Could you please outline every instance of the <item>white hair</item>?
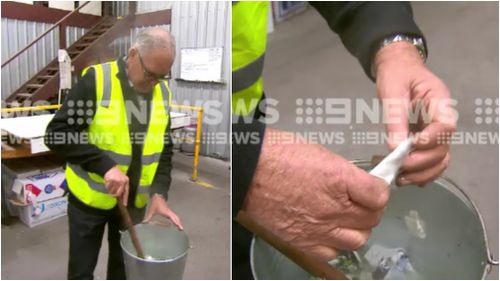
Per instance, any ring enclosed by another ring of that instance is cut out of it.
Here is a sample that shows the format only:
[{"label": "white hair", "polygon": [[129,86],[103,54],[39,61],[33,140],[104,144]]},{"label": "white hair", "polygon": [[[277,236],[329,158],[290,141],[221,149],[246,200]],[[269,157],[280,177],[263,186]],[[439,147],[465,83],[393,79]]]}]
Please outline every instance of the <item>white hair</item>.
[{"label": "white hair", "polygon": [[141,30],[137,35],[134,43],[131,48],[137,48],[141,52],[149,51],[149,50],[158,48],[163,49],[167,49],[172,52],[174,56],[176,47],[175,38],[166,30],[162,28],[158,27],[152,27]]}]

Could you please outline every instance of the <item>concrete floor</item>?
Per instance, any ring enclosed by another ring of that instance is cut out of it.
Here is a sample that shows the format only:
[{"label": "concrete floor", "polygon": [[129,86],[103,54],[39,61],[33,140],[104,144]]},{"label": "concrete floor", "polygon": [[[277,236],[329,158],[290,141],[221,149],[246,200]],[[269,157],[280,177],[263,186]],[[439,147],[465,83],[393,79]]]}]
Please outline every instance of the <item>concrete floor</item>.
[{"label": "concrete floor", "polygon": [[[214,185],[217,189],[208,189],[188,181],[192,171],[192,158],[180,153],[175,153],[169,204],[180,217],[187,233],[192,247],[189,251],[184,275],[184,279],[229,279],[229,263],[230,251],[229,242],[230,230],[229,221],[230,217],[229,184],[229,163],[211,158],[201,157],[199,168],[200,179]],[[1,279],[66,279],[68,251],[68,232],[67,217],[64,217],[30,229],[19,221],[9,226],[2,226],[1,237],[2,246]],[[107,256],[107,240],[104,238],[95,274],[95,279],[105,279]]]},{"label": "concrete floor", "polygon": [[[351,56],[343,46],[338,36],[331,31],[324,20],[312,7],[307,11],[275,26],[275,30],[269,37],[264,74],[266,95],[278,100],[279,121],[274,127],[291,131],[340,131],[349,136],[351,131],[384,131],[381,124],[318,125],[299,125],[295,122],[296,116],[296,98],[323,98],[327,97],[362,98],[368,101],[376,97],[374,84],[366,77],[356,59]],[[479,125],[474,122],[475,98],[489,98],[498,99],[498,66],[498,2],[422,2],[413,4],[415,19],[427,38],[429,53],[427,66],[447,84],[453,97],[458,100],[457,109],[460,115],[457,132],[477,132],[486,131],[498,134],[498,124],[484,124]],[[499,225],[498,143],[486,145],[457,145],[452,147],[452,158],[451,163],[445,174],[453,179],[467,192],[478,207],[485,221],[490,249],[495,257],[499,257],[498,231]],[[353,145],[350,141],[350,137],[346,137],[347,143],[327,145],[331,150],[348,159],[370,159],[372,155],[388,153],[385,145]],[[494,268],[488,278],[498,279],[498,268]]]}]

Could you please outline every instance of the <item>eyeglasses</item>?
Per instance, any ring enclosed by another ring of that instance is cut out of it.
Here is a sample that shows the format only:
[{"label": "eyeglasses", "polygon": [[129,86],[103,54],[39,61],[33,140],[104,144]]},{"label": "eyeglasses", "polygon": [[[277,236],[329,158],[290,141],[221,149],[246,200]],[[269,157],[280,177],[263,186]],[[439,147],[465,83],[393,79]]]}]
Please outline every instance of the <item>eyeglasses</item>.
[{"label": "eyeglasses", "polygon": [[137,49],[137,52],[143,72],[144,78],[147,80],[163,80],[170,79],[170,74],[165,75],[163,74],[158,75],[151,72],[145,68],[140,52]]}]

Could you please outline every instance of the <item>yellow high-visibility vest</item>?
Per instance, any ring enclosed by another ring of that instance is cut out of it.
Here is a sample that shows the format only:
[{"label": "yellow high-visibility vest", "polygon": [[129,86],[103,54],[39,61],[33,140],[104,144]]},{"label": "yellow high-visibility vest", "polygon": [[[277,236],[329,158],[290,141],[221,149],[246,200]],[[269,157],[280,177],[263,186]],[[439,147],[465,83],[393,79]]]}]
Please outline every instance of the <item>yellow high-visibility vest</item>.
[{"label": "yellow high-visibility vest", "polygon": [[[90,66],[84,70],[83,75],[91,67],[95,70],[96,93],[96,110],[93,120],[86,130],[88,134],[88,142],[94,144],[108,155],[116,162],[119,169],[126,174],[132,158],[132,147],[130,139],[128,119],[120,81],[116,76],[118,72],[117,60],[112,62]],[[140,180],[134,203],[137,208],[142,208],[147,204],[149,197],[149,188],[153,182],[164,145],[164,137],[167,126],[170,121],[169,108],[171,101],[171,92],[166,81],[160,81],[153,89],[149,122],[146,134],[142,137],[143,148],[141,158],[142,166]],[[100,175],[86,171],[79,165],[68,163],[66,167],[66,177],[69,189],[80,201],[92,207],[100,209],[112,209],[116,204],[116,199],[109,194],[104,184],[104,179]]]},{"label": "yellow high-visibility vest", "polygon": [[238,116],[247,116],[254,111],[263,95],[263,82],[262,75],[266,45],[267,32],[268,2],[233,2],[232,9],[232,113]]}]

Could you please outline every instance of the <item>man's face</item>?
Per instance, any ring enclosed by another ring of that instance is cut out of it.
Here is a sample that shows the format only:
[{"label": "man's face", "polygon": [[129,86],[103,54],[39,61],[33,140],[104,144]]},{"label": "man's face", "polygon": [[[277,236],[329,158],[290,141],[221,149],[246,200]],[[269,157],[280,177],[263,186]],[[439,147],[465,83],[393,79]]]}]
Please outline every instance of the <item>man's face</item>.
[{"label": "man's face", "polygon": [[169,74],[173,61],[173,55],[167,49],[155,48],[141,54],[137,48],[133,48],[129,51],[128,70],[129,78],[138,92],[143,93],[150,92],[158,82]]}]

